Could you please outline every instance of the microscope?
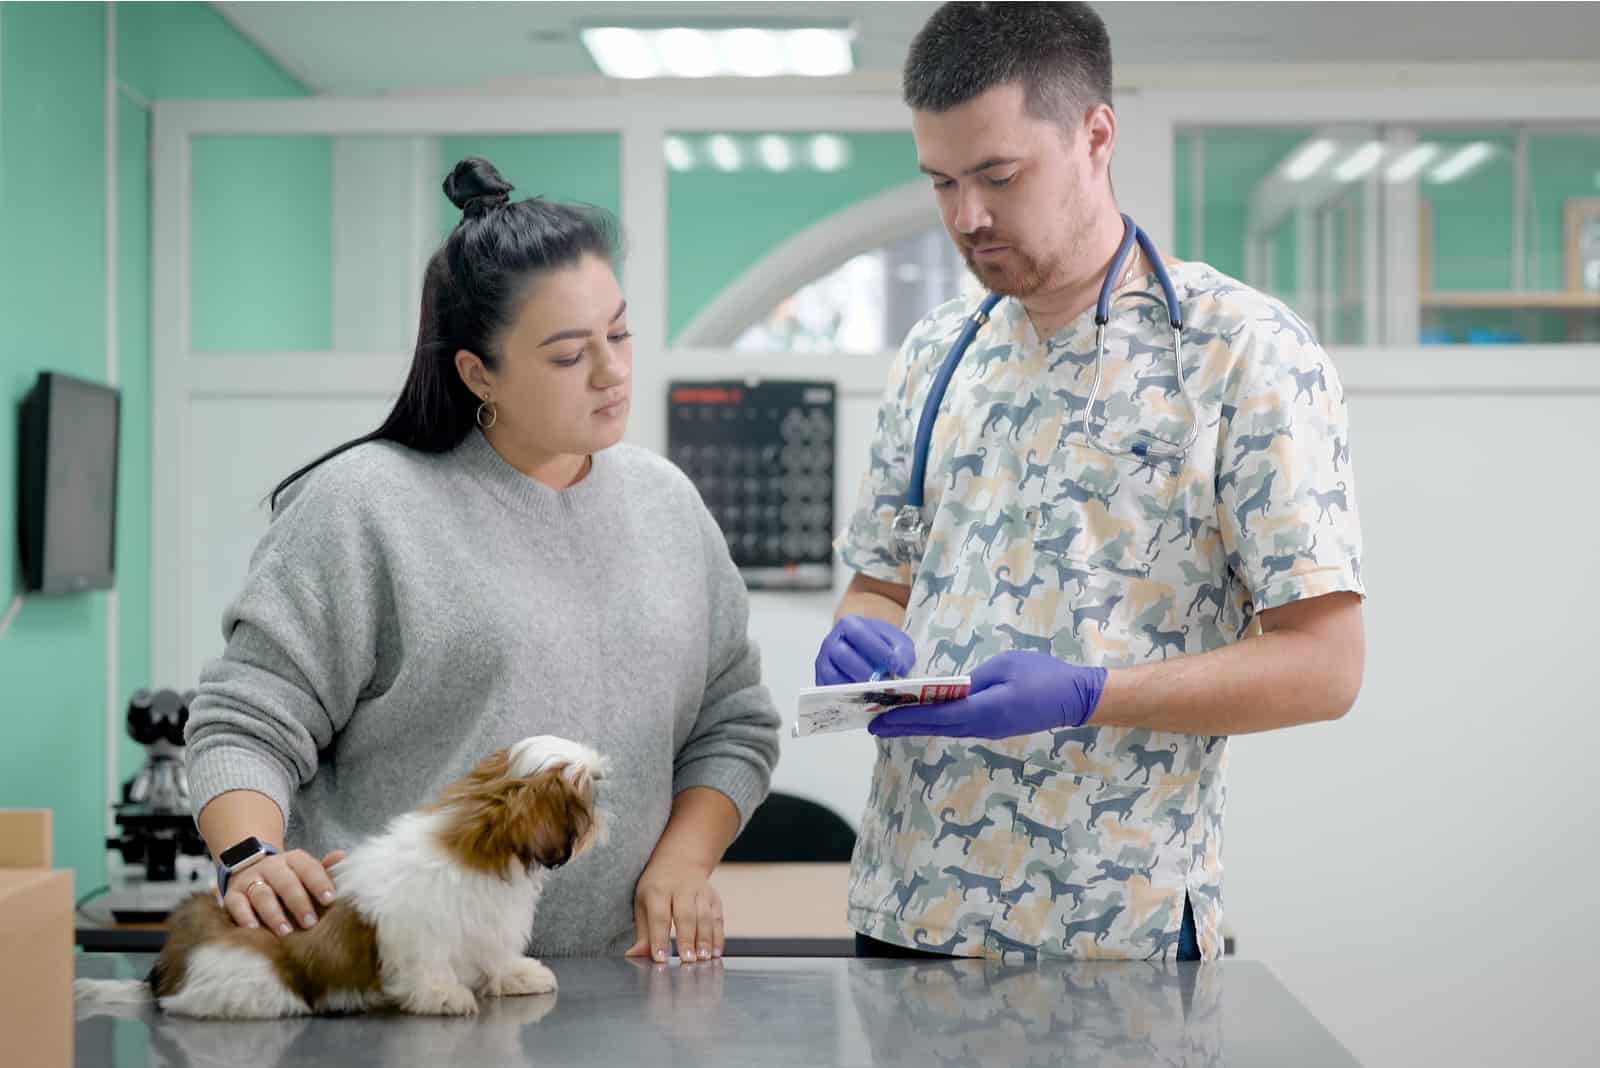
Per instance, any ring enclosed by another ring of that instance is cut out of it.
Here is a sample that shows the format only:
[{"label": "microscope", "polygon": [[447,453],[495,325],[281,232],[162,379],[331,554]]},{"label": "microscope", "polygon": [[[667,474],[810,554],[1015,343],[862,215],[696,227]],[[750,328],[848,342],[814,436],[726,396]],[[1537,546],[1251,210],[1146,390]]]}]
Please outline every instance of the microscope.
[{"label": "microscope", "polygon": [[122,787],[122,801],[113,807],[119,834],[108,838],[108,906],[118,922],[160,922],[192,893],[212,887],[215,873],[206,844],[195,826],[183,757],[184,729],[194,691],[140,690],[132,695],[125,718],[128,735],[146,748],[146,761]]}]

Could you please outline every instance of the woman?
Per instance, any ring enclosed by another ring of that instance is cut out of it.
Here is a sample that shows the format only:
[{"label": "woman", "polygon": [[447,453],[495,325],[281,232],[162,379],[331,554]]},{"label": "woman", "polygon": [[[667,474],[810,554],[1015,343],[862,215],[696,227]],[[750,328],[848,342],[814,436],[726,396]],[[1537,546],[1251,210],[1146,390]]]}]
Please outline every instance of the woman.
[{"label": "woman", "polygon": [[605,801],[612,823],[608,843],[561,871],[540,903],[532,950],[542,956],[625,952],[665,961],[670,926],[685,961],[721,956],[722,908],[707,876],[766,791],[778,752],[777,715],[759,677],[758,652],[747,636],[747,591],[693,485],[664,459],[621,442],[629,409],[632,352],[624,302],[612,268],[613,230],[602,213],[536,198],[510,203],[511,186],[484,159],[459,162],[443,186],[464,217],[427,265],[417,348],[404,390],[383,425],[293,473],[274,490],[272,523],[254,555],[243,591],[224,616],[225,655],[205,668],[188,727],[189,785],[211,853],[231,865],[223,901],[236,922],[286,932],[317,921],[311,899],[332,900],[331,849],[378,831],[391,817],[426,801],[485,754],[531,733],[558,734],[590,745],[611,759]]}]

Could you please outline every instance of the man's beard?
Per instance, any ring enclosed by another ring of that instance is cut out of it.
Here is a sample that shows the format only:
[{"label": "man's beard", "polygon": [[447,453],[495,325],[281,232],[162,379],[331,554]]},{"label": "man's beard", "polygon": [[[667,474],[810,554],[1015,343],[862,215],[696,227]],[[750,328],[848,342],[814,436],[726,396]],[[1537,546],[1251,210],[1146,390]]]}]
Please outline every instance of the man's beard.
[{"label": "man's beard", "polygon": [[[1011,263],[980,263],[969,245],[960,247],[963,258],[972,274],[990,291],[1007,297],[1028,298],[1045,286],[1051,267],[1043,264],[1014,245],[1009,246]],[[979,242],[980,246],[989,242]]]}]

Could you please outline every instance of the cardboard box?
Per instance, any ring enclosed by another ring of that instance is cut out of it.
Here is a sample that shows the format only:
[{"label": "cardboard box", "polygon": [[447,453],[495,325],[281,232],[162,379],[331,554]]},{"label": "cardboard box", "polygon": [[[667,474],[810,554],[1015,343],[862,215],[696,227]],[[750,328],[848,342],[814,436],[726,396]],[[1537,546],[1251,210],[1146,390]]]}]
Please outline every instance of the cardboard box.
[{"label": "cardboard box", "polygon": [[51,813],[47,810],[0,810],[0,960],[0,1029],[7,1062],[44,1068],[66,1068],[73,1063],[73,979],[74,973],[73,876],[70,871],[51,870]]}]

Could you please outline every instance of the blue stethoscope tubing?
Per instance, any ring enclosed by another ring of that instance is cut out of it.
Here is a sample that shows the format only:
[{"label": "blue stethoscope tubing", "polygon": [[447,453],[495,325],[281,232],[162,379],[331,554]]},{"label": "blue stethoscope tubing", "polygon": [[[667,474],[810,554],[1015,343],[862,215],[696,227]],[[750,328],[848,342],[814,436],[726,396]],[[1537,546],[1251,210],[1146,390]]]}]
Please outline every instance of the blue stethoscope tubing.
[{"label": "blue stethoscope tubing", "polygon": [[[1143,461],[1181,462],[1199,433],[1198,411],[1188,387],[1182,352],[1183,311],[1169,274],[1152,239],[1127,214],[1122,214],[1124,234],[1100,287],[1095,314],[1095,371],[1090,393],[1083,407],[1085,434],[1091,446],[1109,454],[1133,456]],[[1190,413],[1189,431],[1181,443],[1161,442],[1172,448],[1162,448],[1142,439],[1127,447],[1111,446],[1101,440],[1091,415],[1101,383],[1106,329],[1115,283],[1135,242],[1146,255],[1162,292],[1172,333],[1178,386]],[[922,408],[914,441],[912,465],[906,501],[895,516],[894,531],[897,552],[902,560],[913,561],[921,556],[926,543],[927,525],[923,514],[925,477],[934,425],[951,378],[979,330],[986,324],[1002,295],[990,292],[964,324],[933,381]]]}]

